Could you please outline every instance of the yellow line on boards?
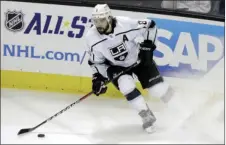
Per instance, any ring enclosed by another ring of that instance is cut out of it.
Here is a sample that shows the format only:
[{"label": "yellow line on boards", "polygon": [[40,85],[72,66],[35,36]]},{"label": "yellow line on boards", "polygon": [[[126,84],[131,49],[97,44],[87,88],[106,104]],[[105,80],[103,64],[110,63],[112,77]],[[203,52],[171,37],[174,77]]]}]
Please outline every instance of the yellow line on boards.
[{"label": "yellow line on boards", "polygon": [[[13,88],[20,89],[33,90],[49,92],[71,93],[74,94],[85,94],[91,91],[91,78],[89,77],[71,76],[67,75],[53,74],[44,73],[36,72],[27,72],[19,71],[5,70],[1,70],[1,88]],[[106,96],[112,98],[124,98],[124,96],[111,84],[109,84],[107,93],[102,96]],[[137,86],[139,90],[141,90],[142,94],[146,96],[147,92],[144,90],[142,90],[141,85],[137,82]]]}]

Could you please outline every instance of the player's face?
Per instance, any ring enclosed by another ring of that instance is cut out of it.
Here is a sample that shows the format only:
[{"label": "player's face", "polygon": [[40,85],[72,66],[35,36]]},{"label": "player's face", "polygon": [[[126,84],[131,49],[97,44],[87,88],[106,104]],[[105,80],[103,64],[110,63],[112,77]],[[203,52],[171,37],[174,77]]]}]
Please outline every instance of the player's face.
[{"label": "player's face", "polygon": [[106,18],[100,18],[96,19],[93,19],[94,24],[99,32],[100,33],[102,34],[106,32],[109,26],[109,24]]}]

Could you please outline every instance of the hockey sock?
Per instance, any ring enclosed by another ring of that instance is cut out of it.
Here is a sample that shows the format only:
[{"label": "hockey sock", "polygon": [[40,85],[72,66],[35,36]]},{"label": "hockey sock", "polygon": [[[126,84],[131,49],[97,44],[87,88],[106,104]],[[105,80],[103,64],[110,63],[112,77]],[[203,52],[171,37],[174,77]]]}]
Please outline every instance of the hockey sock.
[{"label": "hockey sock", "polygon": [[133,108],[138,111],[138,113],[142,110],[147,110],[148,109],[145,101],[142,95],[140,95],[135,98],[131,100],[129,100],[129,102],[132,107]]}]

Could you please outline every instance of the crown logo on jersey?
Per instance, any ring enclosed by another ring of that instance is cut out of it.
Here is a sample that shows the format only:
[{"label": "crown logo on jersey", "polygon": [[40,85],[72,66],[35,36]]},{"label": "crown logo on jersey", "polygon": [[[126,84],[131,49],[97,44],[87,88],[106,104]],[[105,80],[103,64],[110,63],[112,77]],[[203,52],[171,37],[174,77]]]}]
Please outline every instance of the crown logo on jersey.
[{"label": "crown logo on jersey", "polygon": [[114,58],[116,61],[124,61],[126,58],[128,54],[128,52],[124,43],[122,43],[120,44],[115,47],[109,49],[111,54]]}]

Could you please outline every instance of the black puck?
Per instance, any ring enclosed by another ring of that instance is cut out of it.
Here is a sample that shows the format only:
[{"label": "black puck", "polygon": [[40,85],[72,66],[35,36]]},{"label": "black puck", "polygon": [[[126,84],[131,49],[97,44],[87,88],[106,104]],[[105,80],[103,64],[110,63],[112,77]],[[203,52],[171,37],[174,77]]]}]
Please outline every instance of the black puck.
[{"label": "black puck", "polygon": [[45,137],[45,135],[43,134],[38,134],[38,137],[43,138],[41,137]]}]

